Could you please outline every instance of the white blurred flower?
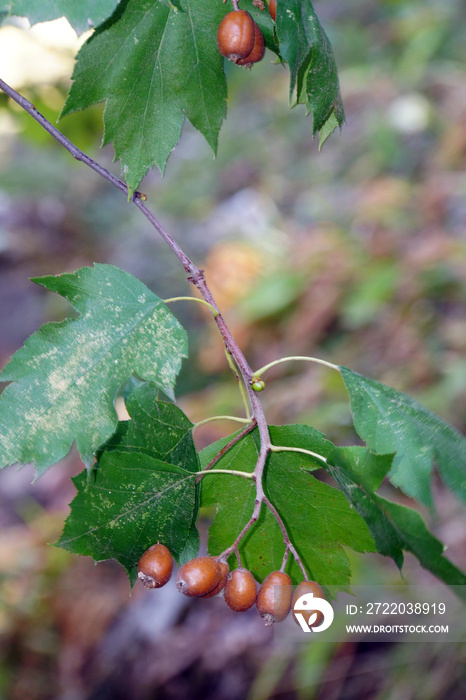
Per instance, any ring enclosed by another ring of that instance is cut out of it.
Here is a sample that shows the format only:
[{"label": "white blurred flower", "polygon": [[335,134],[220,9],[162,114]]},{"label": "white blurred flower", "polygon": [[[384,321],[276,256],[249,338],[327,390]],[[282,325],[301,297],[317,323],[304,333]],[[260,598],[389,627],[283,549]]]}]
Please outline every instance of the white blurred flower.
[{"label": "white blurred flower", "polygon": [[411,134],[422,132],[427,128],[429,122],[430,110],[429,102],[420,94],[414,93],[397,97],[391,104],[388,111],[388,117],[390,122],[395,129],[401,132]]}]

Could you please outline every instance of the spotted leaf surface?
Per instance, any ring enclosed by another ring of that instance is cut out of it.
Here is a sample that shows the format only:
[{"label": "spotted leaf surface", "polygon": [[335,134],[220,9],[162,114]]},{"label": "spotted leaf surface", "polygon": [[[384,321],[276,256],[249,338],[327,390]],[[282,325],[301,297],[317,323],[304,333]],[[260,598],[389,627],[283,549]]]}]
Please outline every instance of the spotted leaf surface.
[{"label": "spotted leaf surface", "polygon": [[455,592],[466,601],[466,574],[460,570],[445,556],[443,544],[429,532],[420,514],[416,511],[403,505],[391,502],[376,493],[383,479],[391,467],[394,455],[376,455],[363,447],[337,447],[329,457],[329,470],[341,490],[368,525],[379,552],[392,558],[400,569],[403,565],[404,551],[410,552],[418,559],[421,565],[447,584],[455,587]]},{"label": "spotted leaf surface", "polygon": [[313,133],[319,132],[320,147],[337,126],[341,126],[345,118],[340,92],[336,62],[331,44],[309,0],[289,0],[277,3],[276,29],[282,58],[290,65],[290,95],[295,103],[302,103],[313,117]]},{"label": "spotted leaf surface", "polygon": [[80,315],[59,323],[48,323],[30,337],[14,355],[0,374],[0,381],[10,382],[0,397],[0,465],[34,462],[38,475],[66,455],[74,441],[85,462],[89,463],[94,453],[115,431],[118,422],[113,402],[119,389],[133,374],[148,380],[171,397],[182,359],[187,353],[186,333],[162,301],[137,279],[113,266],[97,264],[68,274],[38,278],[34,281],[66,298]]},{"label": "spotted leaf surface", "polygon": [[344,367],[339,367],[349,394],[355,428],[359,435],[373,451],[380,454],[395,453],[393,464],[389,477],[393,483],[407,494],[431,508],[433,504],[430,483],[433,465],[437,464],[440,476],[446,485],[462,500],[466,502],[466,438],[440,418],[406,395],[392,388],[354,372]]},{"label": "spotted leaf surface", "polygon": [[89,474],[85,471],[73,480],[78,492],[71,504],[71,511],[58,545],[71,552],[91,556],[97,561],[113,558],[117,560],[126,568],[131,580],[135,580],[135,568],[141,556],[148,547],[157,542],[165,544],[177,561],[190,536],[195,504],[195,478],[193,474],[179,467],[143,454],[112,451],[103,453],[98,464]]}]

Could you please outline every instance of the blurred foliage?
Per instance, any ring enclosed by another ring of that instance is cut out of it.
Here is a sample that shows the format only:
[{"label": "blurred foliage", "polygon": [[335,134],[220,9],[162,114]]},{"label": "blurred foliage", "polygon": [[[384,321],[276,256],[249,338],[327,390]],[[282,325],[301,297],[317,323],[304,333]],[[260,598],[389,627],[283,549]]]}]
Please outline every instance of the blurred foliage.
[{"label": "blurred foliage", "polygon": [[[219,155],[214,162],[201,136],[187,126],[162,181],[155,171],[142,182],[151,207],[192,258],[202,266],[229,325],[254,368],[285,355],[313,355],[347,366],[408,393],[465,432],[466,428],[466,47],[464,40],[466,7],[462,0],[344,0],[314,3],[334,46],[348,123],[320,151],[311,136],[312,121],[287,106],[287,72],[267,57],[250,72],[227,64],[230,82],[229,116],[220,134]],[[129,603],[123,572],[72,560],[66,553],[43,547],[55,517],[23,509],[34,502],[61,517],[71,494],[63,482],[80,468],[72,458],[44,483],[30,487],[8,470],[1,475],[0,521],[4,530],[1,549],[0,698],[131,698],[119,668],[146,669],[131,672],[134,698],[178,696],[232,698],[360,698],[462,698],[465,648],[429,645],[303,645],[298,651],[279,647],[279,633],[265,644],[260,621],[228,612],[221,606],[178,609],[160,639],[135,646],[140,658],[120,650],[111,629],[135,637],[132,621],[144,596],[138,592]],[[162,298],[191,292],[178,262],[120,195],[52,142],[29,118],[0,96],[0,363],[45,320],[64,318],[66,306],[27,281],[28,277],[74,270],[95,261],[115,264],[137,276]],[[263,398],[270,423],[309,422],[339,444],[355,442],[345,391],[339,377],[319,367],[294,364],[277,366],[267,374]],[[186,303],[172,309],[189,331],[191,350],[178,390],[180,404],[194,422],[212,414],[241,412],[241,402],[209,314]],[[434,495],[439,515],[429,526],[448,545],[450,558],[462,567],[465,552],[464,513],[434,478]],[[63,133],[114,172],[111,149],[97,150],[101,137],[101,107],[62,120]],[[45,72],[41,84],[16,84],[53,123],[63,103],[67,83],[47,80]],[[379,556],[352,556],[355,583],[399,582],[395,568]],[[215,423],[196,431],[200,447],[231,432],[231,425]],[[405,576],[409,581],[431,580],[408,559]],[[111,600],[99,594],[102,581],[113,580]],[[60,611],[79,598],[78,612],[71,618]],[[162,616],[161,598],[151,597],[152,605]],[[165,659],[166,673],[156,667],[156,658]],[[188,642],[197,650],[189,657]],[[122,615],[128,627],[117,626]]]}]

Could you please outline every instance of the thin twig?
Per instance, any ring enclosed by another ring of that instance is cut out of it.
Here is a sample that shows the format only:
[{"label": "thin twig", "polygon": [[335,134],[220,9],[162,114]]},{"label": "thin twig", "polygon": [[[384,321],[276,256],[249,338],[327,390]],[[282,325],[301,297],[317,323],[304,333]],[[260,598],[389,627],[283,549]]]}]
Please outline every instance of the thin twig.
[{"label": "thin twig", "polygon": [[218,557],[226,560],[233,551],[238,552],[238,546],[241,541],[250,529],[255,523],[258,519],[262,502],[256,499],[253,513],[250,519],[241,531],[231,546],[224,550]]},{"label": "thin twig", "polygon": [[[31,116],[78,161],[83,162],[116,187],[128,195],[128,189],[127,185],[101,165],[88,156],[78,148],[70,141],[39,112],[31,102],[12,88],[0,78],[0,87],[5,93],[25,110]],[[140,197],[141,193],[135,192],[133,197]]]},{"label": "thin twig", "polygon": [[[220,450],[206,467],[203,471],[205,472],[211,469],[230,449],[246,435],[253,430],[256,426],[255,420],[252,420],[245,428],[236,435]],[[202,479],[202,475],[196,478],[196,484]]]},{"label": "thin twig", "polygon": [[282,562],[280,569],[281,572],[284,572],[289,558],[290,550],[288,546],[286,546]]},{"label": "thin twig", "polygon": [[225,347],[225,355],[230,368],[237,381],[240,392],[247,417],[250,418],[250,408],[244,386],[243,385],[244,383],[241,376],[237,371],[233,359]]},{"label": "thin twig", "polygon": [[287,532],[286,527],[278,512],[271,502],[264,496],[263,502],[267,506],[274,516],[282,532],[283,538],[285,544],[285,548],[289,550],[292,554],[297,563],[301,569],[305,580],[308,580],[308,576],[300,557],[290,540]]}]

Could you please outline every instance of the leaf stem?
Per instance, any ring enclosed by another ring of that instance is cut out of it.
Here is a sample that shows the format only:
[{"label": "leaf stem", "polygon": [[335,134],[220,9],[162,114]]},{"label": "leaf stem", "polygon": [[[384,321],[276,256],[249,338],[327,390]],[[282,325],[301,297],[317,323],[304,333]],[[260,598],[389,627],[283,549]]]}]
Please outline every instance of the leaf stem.
[{"label": "leaf stem", "polygon": [[[233,551],[238,552],[238,546],[241,541],[248,531],[254,524],[257,520],[259,516],[261,505],[261,501],[256,500],[253,513],[250,519],[241,531],[231,546],[224,550],[220,555],[216,555],[216,557],[221,559],[223,558],[227,559]],[[239,555],[237,554],[238,561],[240,562]]]},{"label": "leaf stem", "polygon": [[274,366],[285,362],[294,361],[307,361],[323,365],[339,372],[340,370],[339,366],[324,360],[317,358],[305,356],[291,356],[289,357],[285,357],[271,362],[262,367],[254,373],[256,375],[260,377],[263,373]]},{"label": "leaf stem", "polygon": [[[128,195],[128,186],[118,178],[79,149],[70,141],[39,112],[31,102],[17,92],[0,78],[0,87],[5,93],[25,110],[32,117],[77,160],[86,164],[104,178],[127,195]],[[133,199],[142,196],[138,191],[133,194]]]},{"label": "leaf stem", "polygon": [[[204,471],[208,471],[238,442],[256,427],[256,423],[254,418],[245,428],[234,436],[215,456],[207,466]],[[202,478],[202,476],[198,476],[196,479],[196,485]]]},{"label": "leaf stem", "polygon": [[230,353],[229,353],[225,347],[225,353],[229,366],[238,382],[238,385],[247,417],[250,419],[250,408],[249,404],[242,379],[242,377],[238,374],[237,370]]},{"label": "leaf stem", "polygon": [[295,548],[292,544],[289,538],[285,525],[282,520],[278,512],[271,502],[264,496],[263,502],[267,506],[274,516],[282,532],[283,538],[285,545],[285,554],[287,549],[291,552],[295,560],[303,573],[305,580],[308,580],[308,576],[300,557]]},{"label": "leaf stem", "polygon": [[271,445],[269,447],[272,452],[283,452],[287,451],[290,452],[295,452],[305,454],[314,458],[319,461],[324,463],[327,467],[327,459],[323,456],[317,453],[302,448]]},{"label": "leaf stem", "polygon": [[242,418],[234,416],[226,415],[220,415],[216,416],[213,416],[202,420],[194,424],[192,429],[193,431],[199,427],[214,421],[221,420],[226,420],[249,424],[251,422],[251,418]]},{"label": "leaf stem", "polygon": [[252,479],[254,474],[251,472],[244,472],[235,470],[219,469],[207,469],[205,470],[194,473],[198,476],[203,476],[207,474],[226,474],[243,477],[243,478]]},{"label": "leaf stem", "polygon": [[290,550],[288,546],[286,546],[282,562],[280,569],[281,572],[284,572],[289,558]]},{"label": "leaf stem", "polygon": [[179,301],[194,301],[202,304],[208,307],[211,311],[215,319],[218,315],[218,310],[211,304],[203,299],[200,299],[196,297],[188,296],[177,296],[179,297],[174,297],[162,300],[166,304]]}]

